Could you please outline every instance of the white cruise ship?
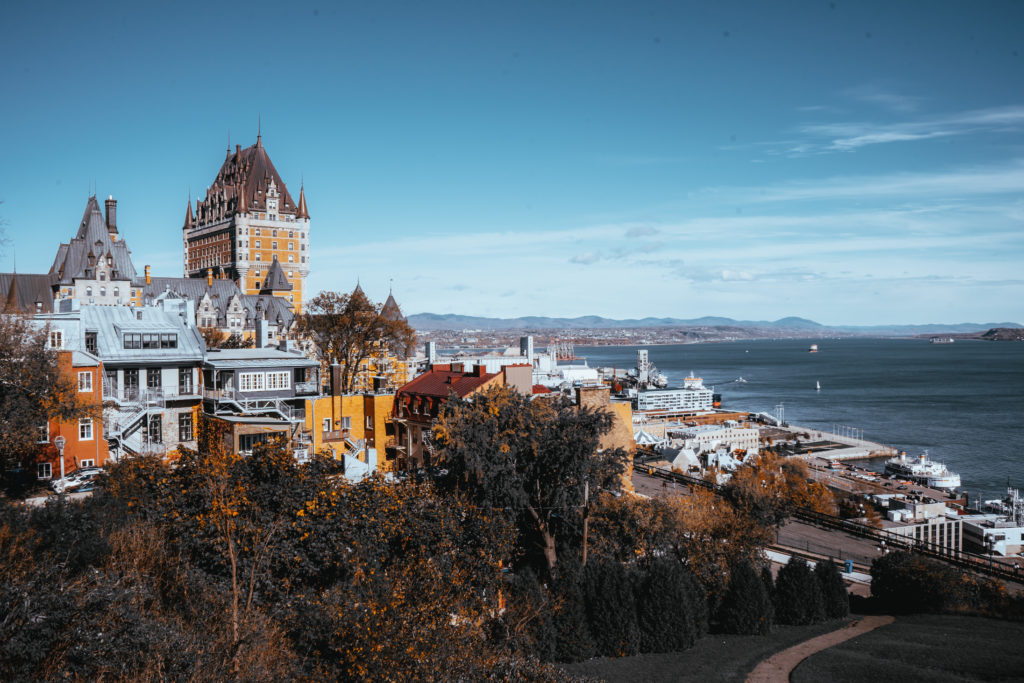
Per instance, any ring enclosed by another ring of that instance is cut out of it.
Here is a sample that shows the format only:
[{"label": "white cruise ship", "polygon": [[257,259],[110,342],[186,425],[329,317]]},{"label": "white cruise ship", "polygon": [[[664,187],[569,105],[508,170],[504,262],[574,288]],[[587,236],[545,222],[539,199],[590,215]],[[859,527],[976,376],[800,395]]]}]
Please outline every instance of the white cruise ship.
[{"label": "white cruise ship", "polygon": [[936,489],[953,490],[961,487],[961,479],[959,474],[951,472],[941,463],[929,460],[927,456],[927,451],[923,453],[916,459],[908,459],[904,450],[898,456],[887,461],[885,467],[885,473]]}]

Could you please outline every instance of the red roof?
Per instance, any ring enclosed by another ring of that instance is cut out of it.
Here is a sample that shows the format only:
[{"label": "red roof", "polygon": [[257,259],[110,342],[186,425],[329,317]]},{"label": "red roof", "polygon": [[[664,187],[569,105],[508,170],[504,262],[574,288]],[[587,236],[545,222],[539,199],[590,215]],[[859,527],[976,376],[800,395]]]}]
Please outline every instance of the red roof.
[{"label": "red roof", "polygon": [[458,397],[463,398],[495,378],[500,373],[472,372],[452,372],[449,365],[437,365],[427,372],[414,379],[399,389],[398,394],[412,394],[447,398],[450,392],[454,392]]},{"label": "red roof", "polygon": [[538,394],[551,393],[551,390],[543,385],[535,384],[532,388],[532,394]]}]

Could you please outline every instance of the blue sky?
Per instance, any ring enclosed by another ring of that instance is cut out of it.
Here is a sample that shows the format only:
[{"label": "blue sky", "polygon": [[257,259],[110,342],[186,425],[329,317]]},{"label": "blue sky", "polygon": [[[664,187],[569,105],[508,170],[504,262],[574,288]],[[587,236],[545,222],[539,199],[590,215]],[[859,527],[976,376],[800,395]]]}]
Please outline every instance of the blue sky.
[{"label": "blue sky", "polygon": [[228,143],[253,144],[260,115],[264,144],[293,193],[303,179],[312,216],[312,291],[351,288],[358,279],[372,297],[383,299],[391,285],[406,314],[427,311],[487,315],[722,316],[763,320],[798,314],[828,324],[1024,321],[1024,2],[835,2],[440,2],[172,4],[6,3],[0,10],[0,59],[6,67],[0,121],[0,215],[7,225],[2,269],[35,272],[47,271],[59,242],[71,238],[91,187],[119,199],[119,224],[136,262],[163,276],[181,274],[181,225],[188,191],[195,198],[213,180]]}]

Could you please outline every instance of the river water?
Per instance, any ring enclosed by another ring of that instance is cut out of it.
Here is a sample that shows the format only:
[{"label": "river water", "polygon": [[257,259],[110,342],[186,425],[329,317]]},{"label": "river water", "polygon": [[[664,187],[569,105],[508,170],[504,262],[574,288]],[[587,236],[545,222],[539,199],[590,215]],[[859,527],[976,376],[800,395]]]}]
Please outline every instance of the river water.
[{"label": "river water", "polygon": [[[615,366],[620,369],[634,368],[637,348],[648,348],[649,358],[668,378],[670,387],[678,386],[691,371],[723,397],[723,408],[775,414],[777,405],[783,404],[788,423],[831,431],[840,428],[863,430],[863,438],[904,449],[913,457],[924,450],[962,476],[962,489],[968,491],[971,501],[1002,497],[1008,478],[1014,487],[1024,488],[1024,343],[957,340],[954,344],[934,344],[918,339],[817,339],[813,340],[749,340],[732,342],[636,347],[575,347],[576,355],[586,357],[590,367]],[[885,462],[876,459],[870,466],[879,470]],[[812,342],[820,347],[817,353],[807,351]]]}]

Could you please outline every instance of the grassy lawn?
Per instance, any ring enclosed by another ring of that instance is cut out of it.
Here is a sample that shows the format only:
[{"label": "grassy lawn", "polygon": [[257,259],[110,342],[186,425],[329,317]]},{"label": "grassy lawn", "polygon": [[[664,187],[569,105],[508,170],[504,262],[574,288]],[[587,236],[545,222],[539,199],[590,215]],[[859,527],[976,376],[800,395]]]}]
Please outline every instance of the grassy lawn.
[{"label": "grassy lawn", "polygon": [[611,683],[641,681],[648,683],[687,681],[734,681],[742,683],[751,670],[764,659],[779,651],[806,640],[841,627],[846,620],[840,620],[802,627],[779,626],[768,636],[708,635],[689,650],[680,653],[648,654],[623,658],[597,658],[580,663],[561,665],[568,673]]},{"label": "grassy lawn", "polygon": [[871,681],[875,683],[894,681],[901,683],[975,681],[1024,681],[1024,624],[976,617],[931,615],[917,615],[899,618],[895,623],[878,629],[813,655],[796,667],[790,678],[796,683],[807,683],[819,681]]}]

